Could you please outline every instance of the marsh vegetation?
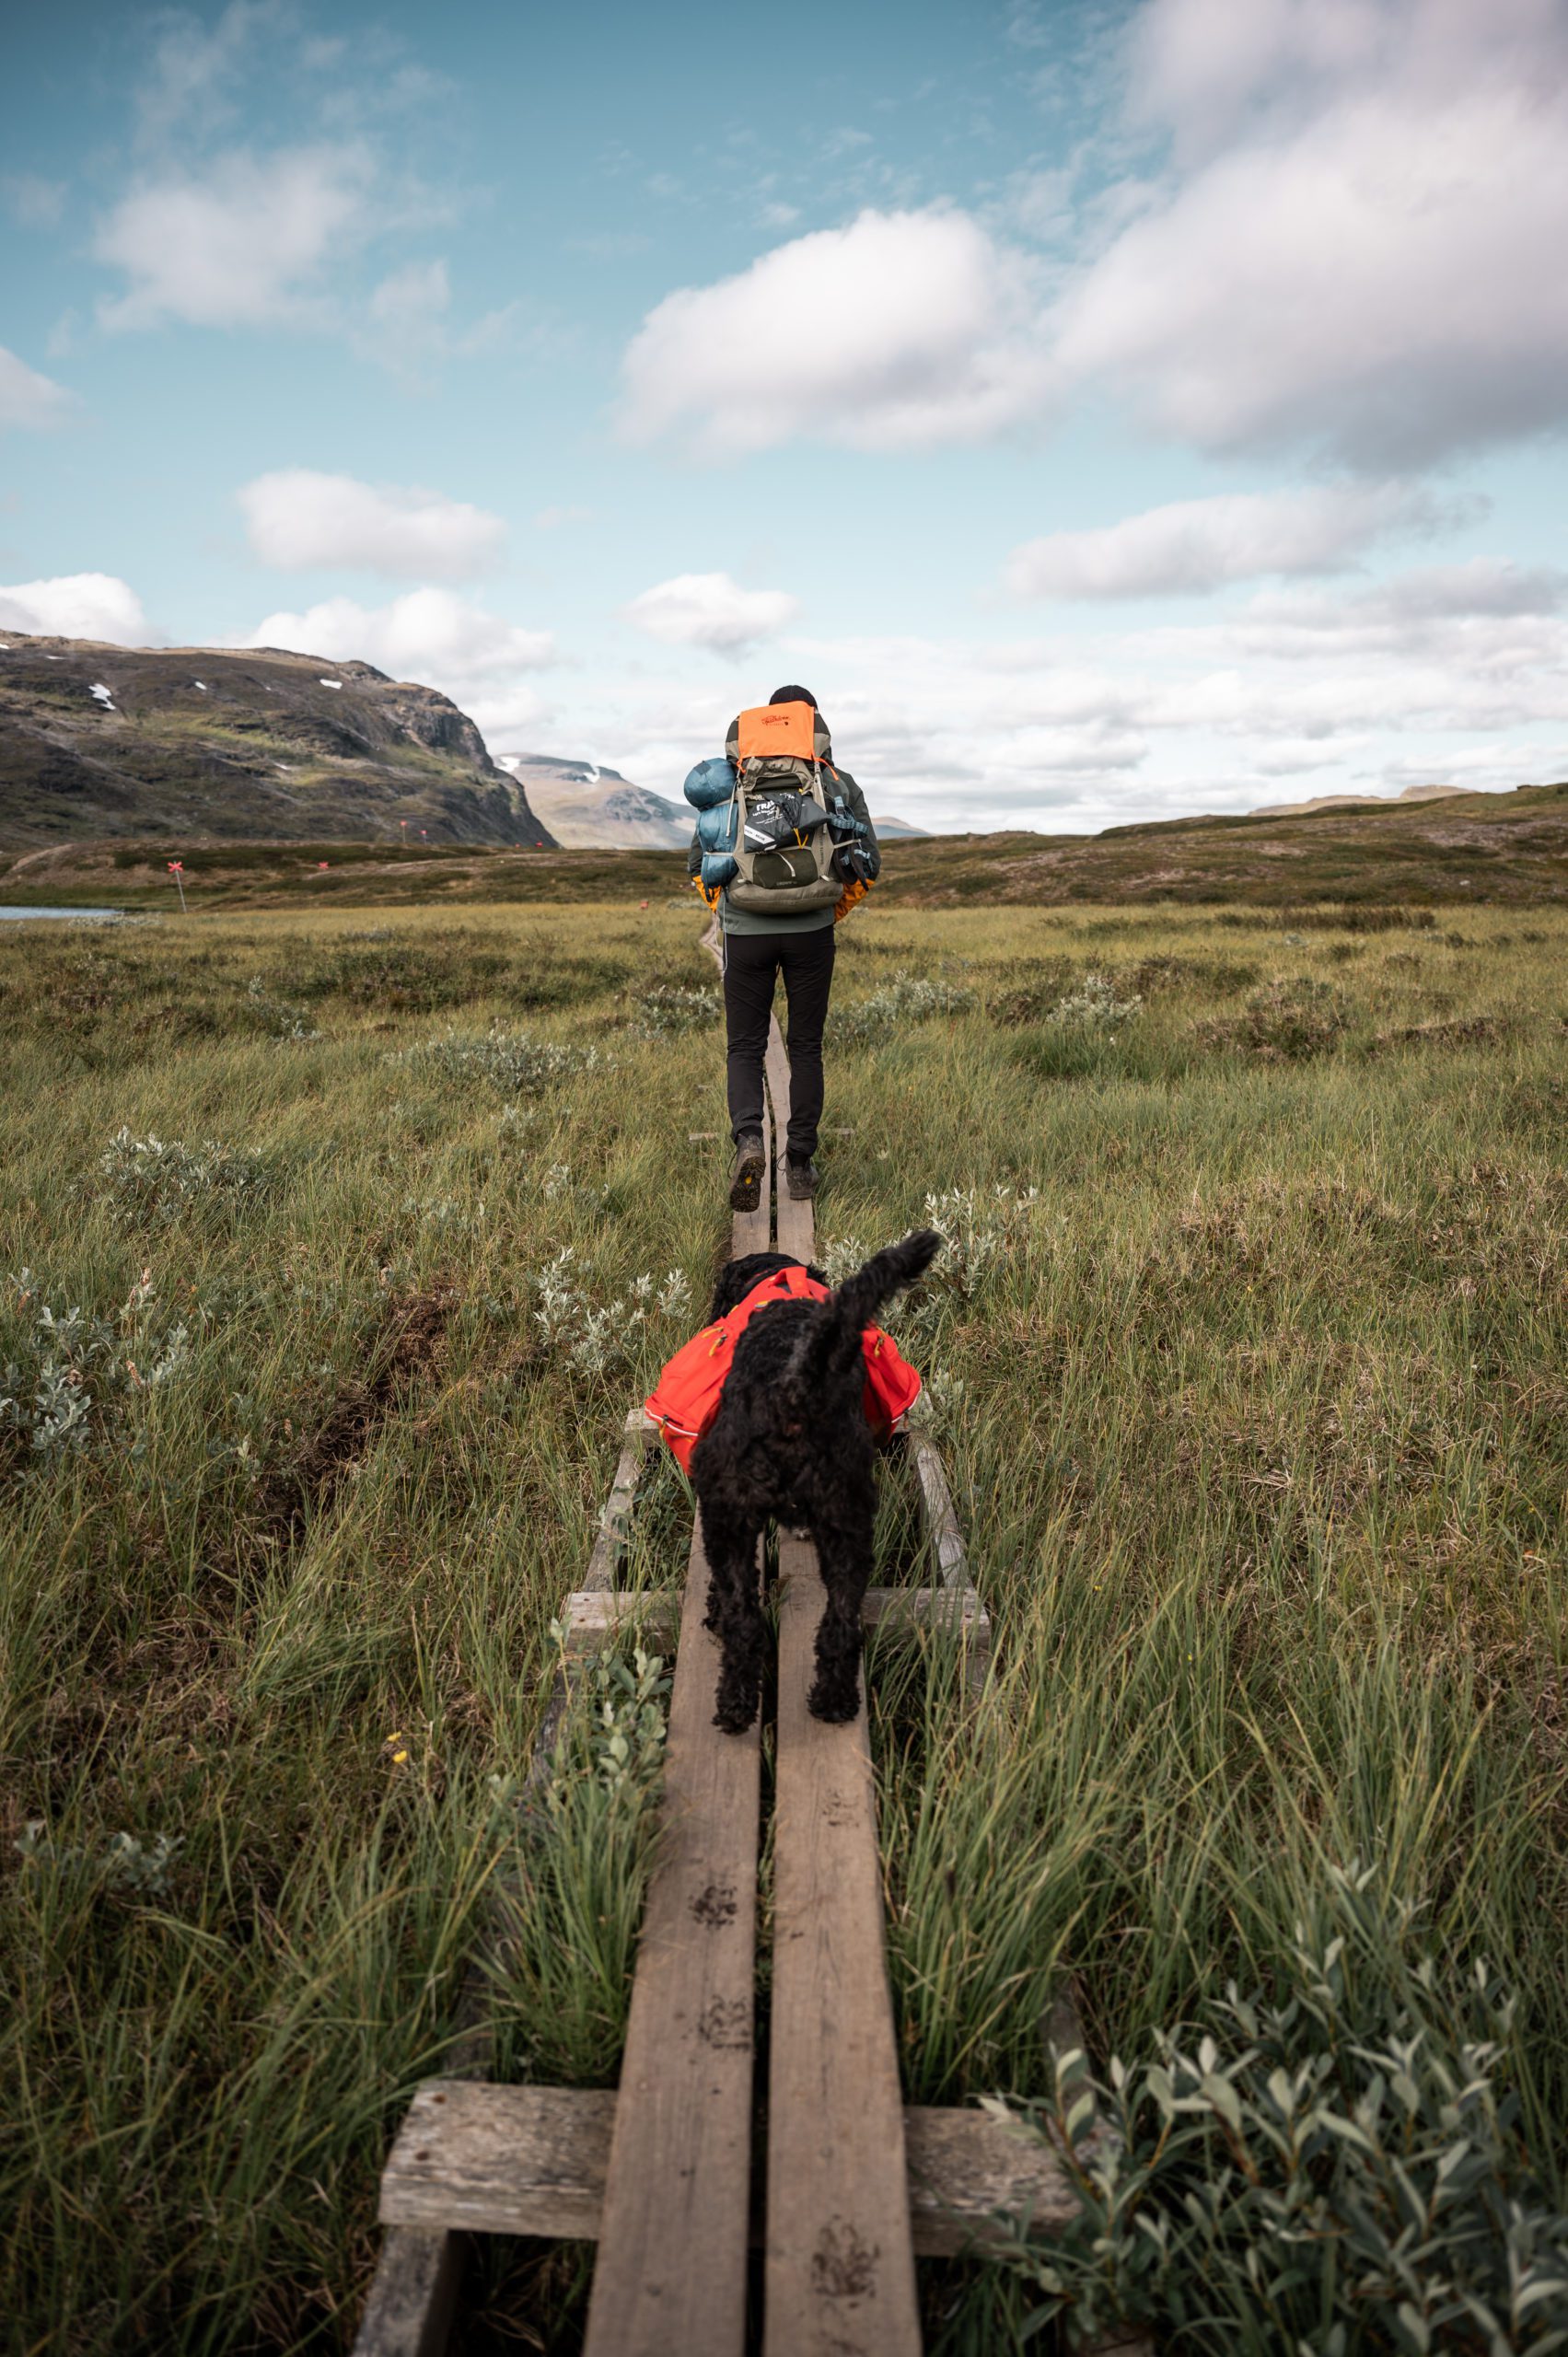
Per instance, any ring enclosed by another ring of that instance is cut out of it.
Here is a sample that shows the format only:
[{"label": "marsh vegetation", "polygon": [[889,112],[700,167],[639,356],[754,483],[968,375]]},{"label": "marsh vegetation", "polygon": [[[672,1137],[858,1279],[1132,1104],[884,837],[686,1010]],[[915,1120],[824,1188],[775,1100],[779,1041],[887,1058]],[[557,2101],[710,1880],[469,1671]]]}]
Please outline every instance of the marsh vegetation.
[{"label": "marsh vegetation", "polygon": [[[501,2069],[591,2084],[614,2077],[662,1722],[656,1668],[583,1693],[547,1805],[517,1806],[556,1657],[550,1622],[584,1565],[627,1410],[698,1317],[723,1240],[722,1062],[693,911],[656,906],[236,913],[90,932],[40,923],[0,940],[0,1456],[4,1913],[0,1970],[0,2305],[29,2350],[278,2351],[346,2346],[376,2251],[375,2184],[391,2125],[458,2033],[462,1980],[503,1882],[537,1894],[492,1956]],[[998,1652],[990,1706],[966,1725],[942,1642],[882,1642],[870,1666],[894,1992],[909,2101],[1052,2097],[1044,2017],[1070,1989],[1098,2069],[1171,2067],[1162,2035],[1237,2082],[1235,2154],[1263,2149],[1269,2085],[1237,2058],[1272,2038],[1287,2073],[1417,2035],[1415,2121],[1469,2039],[1490,2092],[1457,2221],[1522,2203],[1545,2267],[1561,2263],[1568,2004],[1563,1978],[1568,1228],[1567,916],[1525,910],[1368,921],[1365,910],[877,910],[842,933],[819,1235],[843,1258],[933,1215],[953,1247],[893,1328],[925,1373]],[[1245,2244],[1279,2222],[1228,2224],[1144,2293],[1174,2348],[1247,2347]],[[1061,2298],[1028,2252],[929,2274],[932,2345],[992,2351]],[[536,2247],[493,2252],[476,2335],[509,2307],[524,2347],[573,2347],[586,2267]],[[651,1475],[627,1570],[642,1585],[679,1577],[684,1496],[668,1465]],[[1445,2223],[1385,2316],[1363,2292],[1344,2349],[1397,2347],[1452,2254]],[[1450,2324],[1430,2346],[1545,2348],[1562,2294],[1544,2292],[1496,2341]],[[886,1577],[921,1577],[912,1521],[894,1474],[879,1534]],[[1279,2316],[1341,2316],[1305,2260]],[[1214,2141],[1184,2147],[1187,2189],[1220,2166]]]}]

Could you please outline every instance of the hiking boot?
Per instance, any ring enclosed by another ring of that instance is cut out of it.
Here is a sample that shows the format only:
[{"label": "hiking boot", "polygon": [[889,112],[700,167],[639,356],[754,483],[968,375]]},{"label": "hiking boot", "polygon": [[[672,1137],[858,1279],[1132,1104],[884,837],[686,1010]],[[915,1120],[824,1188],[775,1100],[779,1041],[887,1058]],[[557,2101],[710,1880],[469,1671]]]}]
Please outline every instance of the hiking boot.
[{"label": "hiking boot", "polygon": [[729,1193],[731,1210],[740,1213],[756,1212],[760,1201],[761,1178],[766,1166],[764,1143],[761,1132],[744,1134],[738,1142]]},{"label": "hiking boot", "polygon": [[790,1199],[798,1201],[814,1199],[819,1183],[819,1174],[815,1160],[811,1156],[798,1157],[787,1154],[785,1165],[786,1188]]}]

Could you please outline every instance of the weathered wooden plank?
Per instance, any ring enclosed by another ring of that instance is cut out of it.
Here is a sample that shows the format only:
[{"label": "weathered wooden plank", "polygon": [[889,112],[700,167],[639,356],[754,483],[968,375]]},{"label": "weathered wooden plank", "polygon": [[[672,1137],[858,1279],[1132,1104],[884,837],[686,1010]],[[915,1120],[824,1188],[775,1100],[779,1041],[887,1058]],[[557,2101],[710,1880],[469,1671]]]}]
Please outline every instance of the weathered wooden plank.
[{"label": "weathered wooden plank", "polygon": [[[416,2094],[382,2176],[380,2217],[389,2225],[594,2240],[599,2236],[616,2099],[611,2092],[432,2080]],[[907,2198],[915,2256],[950,2256],[994,2239],[994,2216],[1028,2214],[1036,2230],[1048,2235],[1070,2224],[1078,2213],[1077,2196],[1053,2154],[1015,2138],[989,2114],[974,2108],[918,2107],[904,2111]]]},{"label": "weathered wooden plank", "polygon": [[809,1199],[797,1201],[789,1196],[785,1177],[790,1079],[787,1053],[776,1016],[771,1022],[765,1065],[768,1090],[772,1110],[775,1183],[775,1224],[778,1249],[807,1264],[815,1258],[814,1205]]},{"label": "weathered wooden plank", "polygon": [[[667,1651],[673,1645],[679,1621],[683,1591],[667,1588],[634,1591],[575,1591],[567,1596],[561,1614],[568,1628],[568,1652],[591,1652],[633,1633],[650,1648]],[[990,1620],[975,1591],[926,1587],[868,1588],[863,1601],[863,1624],[865,1628],[915,1626],[950,1630],[982,1648],[990,1643]]]},{"label": "weathered wooden plank", "polygon": [[649,1649],[667,1654],[673,1646],[680,1619],[683,1590],[665,1589],[638,1591],[575,1591],[565,1598],[561,1616],[567,1627],[567,1650],[575,1654],[597,1651],[624,1636],[634,1635]]},{"label": "weathered wooden plank", "polygon": [[863,1600],[862,1618],[864,1628],[932,1627],[950,1631],[981,1652],[989,1648],[991,1631],[990,1620],[975,1590],[932,1587],[868,1588]]},{"label": "weathered wooden plank", "polygon": [[781,1538],[773,1969],[763,2349],[769,2357],[913,2357],[920,2345],[907,2185],[903,2112],[885,1963],[874,1788],[864,1704],[854,1723],[832,1727],[811,1718],[806,1705],[823,1589],[809,1543]]},{"label": "weathered wooden plank", "polygon": [[634,1505],[636,1488],[644,1468],[648,1443],[645,1428],[649,1421],[640,1405],[629,1413],[611,1489],[607,1499],[583,1580],[584,1591],[610,1591],[616,1586],[618,1567],[625,1550],[627,1533]]},{"label": "weathered wooden plank", "polygon": [[743,1736],[723,1735],[712,1724],[718,1651],[702,1625],[710,1578],[699,1535],[692,1538],[669,1723],[659,1846],[642,1929],[608,2172],[601,2259],[595,2272],[585,2357],[738,2357],[744,2343],[751,2101],[756,1873],[759,1839],[759,1737],[755,1727]]},{"label": "weathered wooden plank", "polygon": [[454,2232],[423,2226],[400,2226],[385,2236],[354,2347],[354,2357],[442,2357],[460,2287],[465,2254],[462,2235]]},{"label": "weathered wooden plank", "polygon": [[910,1430],[909,1446],[913,1461],[924,1523],[936,1564],[938,1579],[945,1587],[966,1587],[970,1585],[965,1543],[955,1513],[940,1454],[930,1435],[916,1427]]},{"label": "weathered wooden plank", "polygon": [[446,2079],[427,2082],[416,2091],[382,2174],[379,2215],[386,2225],[433,2225],[566,2239],[598,2238],[617,2099],[613,2091],[563,2089]]}]

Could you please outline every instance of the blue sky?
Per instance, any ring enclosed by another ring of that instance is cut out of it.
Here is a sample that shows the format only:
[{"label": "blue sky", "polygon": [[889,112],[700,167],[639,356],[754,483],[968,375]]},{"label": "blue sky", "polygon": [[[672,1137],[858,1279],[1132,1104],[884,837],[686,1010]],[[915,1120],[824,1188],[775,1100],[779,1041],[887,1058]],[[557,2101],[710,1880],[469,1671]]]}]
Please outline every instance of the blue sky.
[{"label": "blue sky", "polygon": [[303,7],[277,0],[159,11],[66,4],[9,28],[0,119],[0,628],[187,644],[282,643],[433,682],[474,713],[494,751],[587,754],[668,794],[735,709],[790,678],[813,686],[876,807],[934,825],[1066,829],[1442,780],[1497,785],[1568,773],[1568,577],[1558,565],[1568,366],[1568,7],[1546,0],[1048,0],[1030,6]]}]

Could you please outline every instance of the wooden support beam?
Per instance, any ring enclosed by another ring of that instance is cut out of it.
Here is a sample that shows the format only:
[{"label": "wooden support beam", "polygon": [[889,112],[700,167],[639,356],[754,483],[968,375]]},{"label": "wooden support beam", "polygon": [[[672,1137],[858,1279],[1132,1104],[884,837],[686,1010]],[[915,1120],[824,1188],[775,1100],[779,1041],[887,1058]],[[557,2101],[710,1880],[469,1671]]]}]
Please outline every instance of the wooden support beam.
[{"label": "wooden support beam", "polygon": [[386,2235],[354,2348],[354,2357],[442,2357],[460,2287],[465,2252],[461,2235],[437,2226],[399,2225]]},{"label": "wooden support beam", "polygon": [[[649,1648],[667,1652],[674,1646],[680,1620],[683,1591],[667,1588],[621,1592],[575,1591],[566,1597],[562,1615],[568,1627],[567,1647],[570,1653],[589,1653],[633,1633]],[[983,1649],[989,1645],[991,1622],[975,1591],[925,1587],[868,1588],[863,1600],[863,1625],[866,1630],[924,1627],[948,1630]]]},{"label": "wooden support beam", "polygon": [[763,2357],[916,2357],[921,2346],[911,2235],[903,2111],[883,1943],[881,1876],[865,1711],[846,1725],[828,1725],[807,1714],[814,1638],[825,1596],[811,1546],[782,1538],[774,1866],[775,1877]]},{"label": "wooden support beam", "polygon": [[756,1872],[759,1843],[759,1737],[756,1726],[744,1736],[724,1736],[713,1724],[717,1648],[702,1625],[710,1578],[699,1535],[692,1536],[669,1721],[659,1840],[642,1927],[608,2170],[601,2256],[593,2282],[585,2357],[739,2357],[744,2346],[752,2082]]},{"label": "wooden support beam", "polygon": [[599,1524],[583,1581],[583,1590],[610,1591],[616,1586],[616,1573],[626,1547],[626,1538],[648,1443],[645,1427],[650,1423],[640,1405],[627,1416],[621,1447],[610,1492],[600,1515]]},{"label": "wooden support beam", "polygon": [[[460,2227],[465,2231],[592,2240],[599,2237],[616,2102],[614,2093],[436,2080],[417,2090],[381,2179],[382,2223],[406,2232]],[[1079,2215],[1075,2192],[1052,2152],[1023,2142],[979,2108],[915,2107],[904,2109],[905,2187],[913,2251],[920,2257],[952,2256],[994,2240],[996,2217],[1028,2213],[1041,2233],[1063,2229]]]},{"label": "wooden support beam", "polygon": [[909,1432],[909,1446],[915,1471],[924,1525],[933,1551],[940,1585],[948,1587],[969,1587],[966,1547],[953,1505],[941,1456],[929,1434],[913,1425]]},{"label": "wooden support beam", "polygon": [[392,2147],[381,2180],[379,2216],[384,2225],[462,2227],[472,2232],[595,2240],[599,2236],[617,2099],[614,2091],[505,2085],[459,2079],[429,2080],[416,2091]]},{"label": "wooden support beam", "polygon": [[567,1596],[560,1615],[567,1627],[567,1650],[574,1655],[597,1651],[624,1636],[633,1635],[649,1649],[668,1654],[673,1648],[680,1622],[683,1590],[663,1589],[610,1592],[578,1590]]},{"label": "wooden support beam", "polygon": [[805,1264],[812,1261],[815,1255],[814,1205],[809,1199],[796,1200],[789,1196],[785,1178],[791,1071],[782,1033],[775,1016],[771,1021],[765,1061],[766,1080],[772,1115],[775,1186],[775,1223],[778,1248]]}]

